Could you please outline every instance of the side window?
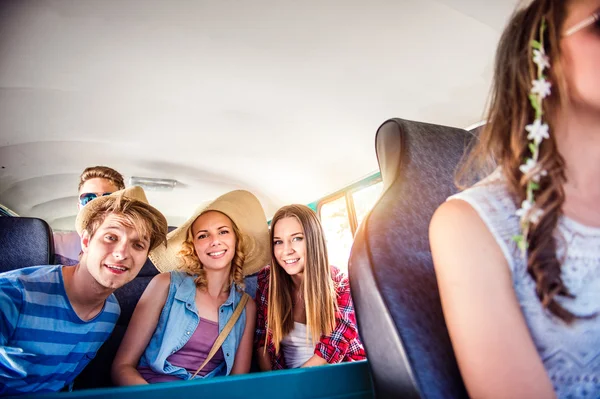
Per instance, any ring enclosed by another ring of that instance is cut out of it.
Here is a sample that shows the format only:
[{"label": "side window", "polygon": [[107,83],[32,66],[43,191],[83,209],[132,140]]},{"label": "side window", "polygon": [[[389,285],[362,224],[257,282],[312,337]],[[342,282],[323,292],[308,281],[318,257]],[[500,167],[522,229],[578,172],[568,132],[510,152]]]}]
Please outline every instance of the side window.
[{"label": "side window", "polygon": [[357,222],[357,227],[362,222],[364,218],[367,214],[373,207],[381,194],[383,189],[383,182],[379,180],[379,182],[358,190],[352,193],[353,200]]},{"label": "side window", "polygon": [[323,227],[327,244],[329,263],[337,267],[346,273],[350,251],[353,241],[353,233],[350,224],[349,214],[345,195],[322,204],[320,208],[321,223]]},{"label": "side window", "polygon": [[330,198],[325,199],[319,206],[319,213],[322,225],[324,229],[329,259],[330,264],[336,266],[346,273],[348,268],[348,263],[354,236],[356,232],[357,228],[374,205],[379,197],[383,188],[383,184],[380,180],[367,186],[360,186],[354,189],[350,189]]}]

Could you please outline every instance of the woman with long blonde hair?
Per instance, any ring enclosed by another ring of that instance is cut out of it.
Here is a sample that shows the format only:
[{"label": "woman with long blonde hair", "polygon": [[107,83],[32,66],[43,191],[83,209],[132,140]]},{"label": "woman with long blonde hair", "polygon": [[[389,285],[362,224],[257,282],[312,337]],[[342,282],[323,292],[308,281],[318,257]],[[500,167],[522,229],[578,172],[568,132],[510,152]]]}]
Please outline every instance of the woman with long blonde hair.
[{"label": "woman with long blonde hair", "polygon": [[266,217],[258,199],[246,190],[236,190],[223,195],[209,204],[202,206],[181,226],[167,235],[167,248],[159,248],[151,252],[150,259],[162,273],[153,278],[139,300],[113,364],[112,371],[113,380],[118,386],[182,380],[245,373],[250,371],[257,305],[244,292],[244,276],[258,272],[268,261],[268,234]]},{"label": "woman with long blonde hair", "polygon": [[328,264],[326,244],[322,227],[314,211],[303,205],[288,205],[278,210],[273,217],[270,231],[272,264],[259,273],[256,297],[257,307],[257,326],[255,343],[259,366],[263,370],[304,367],[366,359],[364,349],[359,338],[348,279],[340,270]]},{"label": "woman with long blonde hair", "polygon": [[430,227],[430,242],[446,321],[460,370],[469,394],[478,398],[600,398],[600,178],[600,0],[534,0],[519,8],[508,23],[497,50],[494,81],[488,116],[477,150],[467,165],[473,172],[480,168],[478,160],[492,159],[500,166],[481,182],[452,197],[435,212]]}]

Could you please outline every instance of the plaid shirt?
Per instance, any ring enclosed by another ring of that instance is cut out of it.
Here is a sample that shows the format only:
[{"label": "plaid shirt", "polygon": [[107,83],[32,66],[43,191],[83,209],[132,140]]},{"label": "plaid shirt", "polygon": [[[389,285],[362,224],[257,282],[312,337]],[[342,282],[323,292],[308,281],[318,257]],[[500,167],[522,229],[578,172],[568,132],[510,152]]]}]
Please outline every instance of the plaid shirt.
[{"label": "plaid shirt", "polygon": [[[367,358],[358,334],[356,319],[352,302],[348,278],[337,268],[331,265],[331,275],[336,290],[338,310],[335,315],[336,323],[333,331],[328,336],[322,335],[314,350],[314,354],[316,354],[331,364],[341,362],[363,360]],[[270,265],[258,272],[258,285],[256,293],[257,313],[257,322],[255,338],[255,347],[260,351],[265,345],[265,340],[267,336],[267,330],[269,285]],[[276,354],[271,331],[268,335],[267,349],[271,362],[272,370],[287,369],[282,351]]]}]

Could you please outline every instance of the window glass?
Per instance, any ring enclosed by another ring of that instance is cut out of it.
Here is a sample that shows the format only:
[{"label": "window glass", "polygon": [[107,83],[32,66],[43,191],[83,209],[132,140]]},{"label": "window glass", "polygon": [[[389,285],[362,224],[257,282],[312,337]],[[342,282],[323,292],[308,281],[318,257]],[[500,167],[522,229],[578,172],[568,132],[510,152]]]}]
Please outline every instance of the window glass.
[{"label": "window glass", "polygon": [[379,182],[369,186],[356,191],[352,194],[357,221],[357,225],[360,225],[362,221],[369,211],[372,209],[382,192],[383,186],[383,182]]},{"label": "window glass", "polygon": [[343,271],[347,273],[348,265],[348,261],[353,240],[349,219],[349,215],[346,203],[346,198],[343,196],[339,198],[325,203],[320,207],[321,222],[324,230],[327,243],[329,262]]}]

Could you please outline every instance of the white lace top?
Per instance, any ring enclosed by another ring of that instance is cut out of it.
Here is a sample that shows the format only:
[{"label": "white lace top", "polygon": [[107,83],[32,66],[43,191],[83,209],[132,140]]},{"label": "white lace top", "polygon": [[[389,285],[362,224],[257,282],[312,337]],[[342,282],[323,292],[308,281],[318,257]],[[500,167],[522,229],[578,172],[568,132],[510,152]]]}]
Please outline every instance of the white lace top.
[{"label": "white lace top", "polygon": [[571,326],[565,323],[543,308],[535,293],[535,283],[526,270],[526,261],[511,238],[519,233],[519,218],[515,215],[516,207],[510,196],[500,169],[472,187],[448,199],[463,199],[475,209],[493,235],[508,262],[513,278],[513,284],[530,332],[556,392],[558,398],[600,398],[600,228],[588,227],[564,216],[560,217],[556,232],[563,240],[557,240],[557,259],[564,259],[562,266],[562,278],[569,291],[574,295],[574,299],[558,297],[556,301],[573,313],[580,316],[598,315],[590,319],[577,319]]}]

